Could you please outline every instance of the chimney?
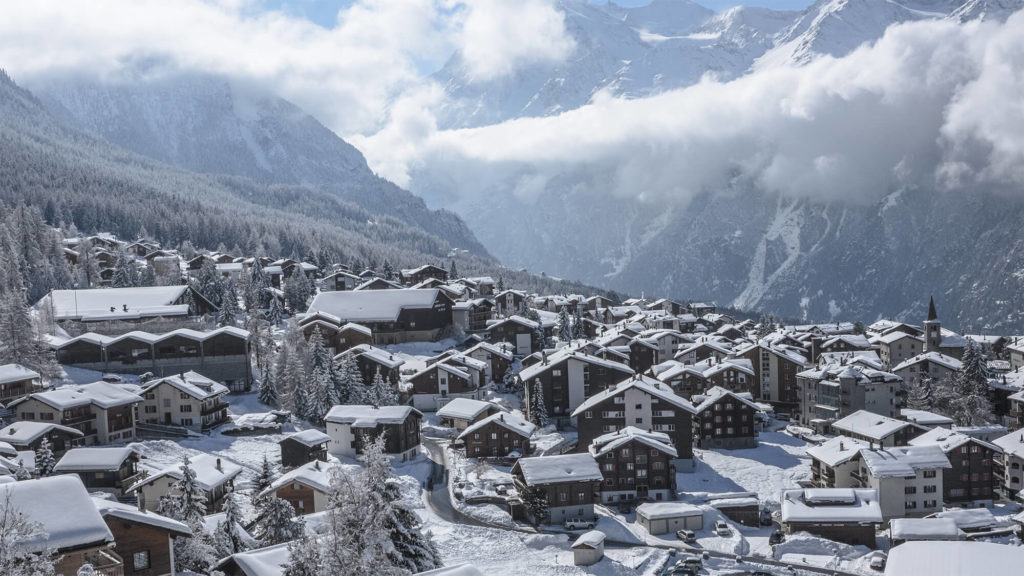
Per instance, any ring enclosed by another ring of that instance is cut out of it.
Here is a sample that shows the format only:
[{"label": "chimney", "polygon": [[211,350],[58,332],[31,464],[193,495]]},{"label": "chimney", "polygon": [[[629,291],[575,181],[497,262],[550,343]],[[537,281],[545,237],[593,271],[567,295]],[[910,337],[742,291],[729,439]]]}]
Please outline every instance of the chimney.
[{"label": "chimney", "polygon": [[504,422],[503,414],[500,414],[499,416],[499,420],[503,422]]},{"label": "chimney", "polygon": [[217,458],[216,461],[216,470],[219,471],[223,471],[222,466],[222,462],[220,458]]},{"label": "chimney", "polygon": [[145,512],[145,496],[142,490],[137,490],[137,507],[139,512]]},{"label": "chimney", "polygon": [[315,460],[315,469],[319,471],[320,469],[320,464],[319,460]]},{"label": "chimney", "polygon": [[122,307],[123,311],[126,312],[128,311],[128,308],[126,304],[123,304]]},{"label": "chimney", "polygon": [[840,452],[845,451],[844,441],[840,441],[839,446],[839,450]]}]

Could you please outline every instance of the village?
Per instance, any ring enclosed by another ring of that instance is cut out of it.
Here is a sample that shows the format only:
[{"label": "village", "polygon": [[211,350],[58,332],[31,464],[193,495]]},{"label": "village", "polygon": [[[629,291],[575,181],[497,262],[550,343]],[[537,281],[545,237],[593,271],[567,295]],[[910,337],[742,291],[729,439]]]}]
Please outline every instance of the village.
[{"label": "village", "polygon": [[967,564],[1004,575],[1024,563],[1024,469],[1024,335],[960,334],[942,324],[943,302],[929,298],[928,314],[917,323],[878,319],[792,325],[764,314],[748,318],[706,302],[634,297],[615,302],[606,294],[532,294],[490,276],[460,276],[456,259],[396,270],[388,263],[328,263],[161,246],[147,238],[131,242],[101,234],[63,239],[63,250],[78,287],[50,291],[25,310],[35,328],[24,333],[26,362],[0,366],[0,466],[4,529],[25,535],[11,546],[17,553],[52,563],[56,574],[303,576],[345,522],[368,521],[366,510],[384,511],[384,526],[361,525],[366,534],[380,529],[402,572],[452,576],[498,574],[889,574],[958,575]]}]

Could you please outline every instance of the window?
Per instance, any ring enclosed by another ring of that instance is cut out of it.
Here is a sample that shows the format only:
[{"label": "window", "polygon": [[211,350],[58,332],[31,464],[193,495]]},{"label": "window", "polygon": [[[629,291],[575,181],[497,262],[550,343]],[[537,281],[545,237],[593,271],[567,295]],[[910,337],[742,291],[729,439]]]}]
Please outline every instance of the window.
[{"label": "window", "polygon": [[577,496],[577,501],[581,503],[585,502],[585,493],[586,492],[580,491]]},{"label": "window", "polygon": [[662,461],[654,461],[652,464],[652,469],[656,471],[664,470],[664,462]]},{"label": "window", "polygon": [[635,407],[635,409],[640,410],[643,408],[642,404],[636,404]]},{"label": "window", "polygon": [[937,491],[937,487],[934,485],[928,485],[923,487],[923,493],[934,493]]},{"label": "window", "polygon": [[45,412],[44,413],[40,413],[40,420],[47,421],[53,421],[54,419],[54,414]]},{"label": "window", "polygon": [[592,417],[592,411],[585,411],[584,414],[584,418],[587,419],[591,419]]},{"label": "window", "polygon": [[144,551],[140,551],[133,553],[132,559],[133,561],[133,571],[142,571],[150,568],[150,563],[149,550]]},{"label": "window", "polygon": [[934,470],[925,470],[923,474],[924,479],[925,478],[935,478],[936,476],[936,471]]},{"label": "window", "polygon": [[147,392],[145,395],[145,399],[150,400],[154,400],[155,398],[155,393],[151,392]]},{"label": "window", "polygon": [[716,427],[715,430],[715,435],[722,435],[723,432],[721,427]]},{"label": "window", "polygon": [[181,425],[184,426],[189,426],[193,424],[193,420],[190,418],[182,418],[181,421]]},{"label": "window", "polygon": [[624,458],[628,458],[631,456],[631,452],[629,448],[622,448],[620,452],[620,457]]},{"label": "window", "polygon": [[558,377],[562,375],[562,371],[559,369],[554,369],[556,370],[552,370],[552,376],[554,377]]},{"label": "window", "polygon": [[635,423],[640,424],[644,423],[643,422],[643,417],[638,417],[635,419]]},{"label": "window", "polygon": [[917,502],[915,501],[906,501],[905,504],[905,509],[916,509],[917,507]]},{"label": "window", "polygon": [[490,435],[490,439],[493,440],[497,440],[497,434],[493,432]]},{"label": "window", "polygon": [[157,406],[148,405],[144,407],[144,412],[150,414],[156,413],[157,411]]},{"label": "window", "polygon": [[559,495],[559,501],[562,502],[566,502],[568,499],[568,494],[565,492],[560,492]]},{"label": "window", "polygon": [[193,406],[190,404],[183,404],[185,405],[180,405],[180,411],[183,412],[192,412],[193,410],[192,411]]},{"label": "window", "polygon": [[607,462],[602,465],[602,470],[605,472],[612,472],[616,469],[613,463],[607,463]]},{"label": "window", "polygon": [[475,440],[479,440],[480,438],[480,434],[476,432],[473,435],[473,439]]},{"label": "window", "polygon": [[189,395],[187,393],[183,392],[182,391],[179,395],[180,399],[185,400],[189,399]]},{"label": "window", "polygon": [[171,400],[168,398],[164,398],[163,401],[163,407],[166,408],[170,408],[171,406]]},{"label": "window", "polygon": [[916,494],[917,491],[915,486],[906,486],[905,489],[905,494],[909,495],[912,494]]}]

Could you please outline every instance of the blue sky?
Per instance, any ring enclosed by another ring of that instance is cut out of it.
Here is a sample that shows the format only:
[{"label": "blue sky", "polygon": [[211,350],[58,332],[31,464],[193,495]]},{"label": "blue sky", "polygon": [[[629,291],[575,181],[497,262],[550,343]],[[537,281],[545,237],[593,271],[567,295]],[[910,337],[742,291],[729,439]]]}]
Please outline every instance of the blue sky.
[{"label": "blue sky", "polygon": [[[340,9],[351,4],[353,0],[264,0],[264,5],[272,9],[281,9],[290,14],[304,17],[320,25],[328,28],[333,26],[337,14]],[[744,1],[728,0],[697,0],[698,3],[715,10],[722,10],[738,5],[761,6],[780,10],[793,9],[802,9],[811,4],[814,0],[748,0]],[[639,6],[649,4],[651,0],[615,0],[620,6]],[[593,3],[602,3],[606,0],[599,0]]]}]

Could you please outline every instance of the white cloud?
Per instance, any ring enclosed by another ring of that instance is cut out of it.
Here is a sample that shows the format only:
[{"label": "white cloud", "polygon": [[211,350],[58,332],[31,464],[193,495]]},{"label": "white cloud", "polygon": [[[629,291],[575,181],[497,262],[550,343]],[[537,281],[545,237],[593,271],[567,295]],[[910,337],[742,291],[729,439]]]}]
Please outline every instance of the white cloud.
[{"label": "white cloud", "polygon": [[603,97],[586,106],[554,117],[518,119],[487,127],[448,131],[433,130],[425,108],[416,117],[417,132],[405,131],[402,124],[391,125],[385,142],[405,142],[398,151],[372,137],[360,142],[372,166],[404,183],[412,173],[413,185],[440,182],[462,196],[494,193],[497,189],[531,199],[572,181],[601,193],[686,202],[702,191],[722,189],[741,176],[765,189],[789,195],[869,203],[904,185],[939,186],[953,182],[1024,183],[1024,113],[1019,96],[1024,93],[1024,13],[1019,13],[1003,25],[933,21],[894,26],[877,42],[842,58],[823,57],[802,67],[780,66],[761,70],[727,83],[707,79],[691,87],[633,101]]},{"label": "white cloud", "polygon": [[521,66],[541,62],[560,62],[569,56],[575,48],[575,43],[565,30],[565,15],[554,6],[552,0],[474,0],[467,3],[465,16],[458,42],[463,61],[474,80],[482,81],[509,75]]}]

